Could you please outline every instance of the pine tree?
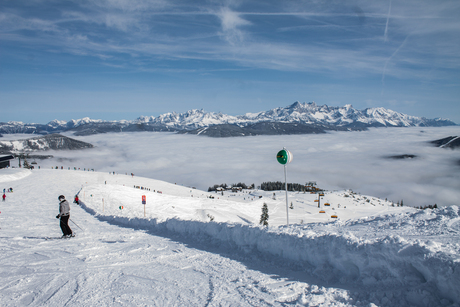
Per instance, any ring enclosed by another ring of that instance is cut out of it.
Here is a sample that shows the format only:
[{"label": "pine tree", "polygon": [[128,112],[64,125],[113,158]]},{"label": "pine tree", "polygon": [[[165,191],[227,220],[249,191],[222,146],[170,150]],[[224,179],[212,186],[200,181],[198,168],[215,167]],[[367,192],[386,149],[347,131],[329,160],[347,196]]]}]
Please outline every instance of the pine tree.
[{"label": "pine tree", "polygon": [[30,169],[30,166],[27,160],[24,158],[24,163],[23,164],[24,168],[29,169]]},{"label": "pine tree", "polygon": [[262,212],[260,220],[260,224],[262,224],[264,226],[268,226],[268,220],[269,216],[268,211],[268,207],[266,203],[264,203],[262,208]]}]

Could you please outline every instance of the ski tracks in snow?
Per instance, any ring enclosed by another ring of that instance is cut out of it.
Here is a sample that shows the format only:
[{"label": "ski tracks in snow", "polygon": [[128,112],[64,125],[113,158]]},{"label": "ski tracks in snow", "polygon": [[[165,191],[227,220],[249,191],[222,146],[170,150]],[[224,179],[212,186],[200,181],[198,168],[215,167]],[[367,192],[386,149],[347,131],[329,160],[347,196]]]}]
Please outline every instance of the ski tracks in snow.
[{"label": "ski tracks in snow", "polygon": [[[314,278],[312,273],[331,272],[330,267],[299,268],[288,261],[258,252],[250,248],[245,252],[222,242],[214,242],[211,238],[161,229],[157,230],[140,224],[122,225],[126,218],[118,219],[108,216],[99,216],[94,210],[72,205],[71,216],[84,230],[74,238],[59,240],[45,240],[60,235],[59,223],[55,217],[58,207],[57,195],[64,194],[70,199],[80,187],[82,182],[101,181],[100,176],[90,176],[77,172],[69,176],[67,172],[56,172],[40,178],[40,171],[15,182],[14,192],[2,206],[0,248],[0,306],[9,306],[212,306],[368,306],[372,303],[384,306],[408,305],[407,297],[412,296],[416,306],[426,296],[428,304],[431,296],[424,295],[423,288],[413,289],[408,295],[404,293],[405,289],[386,289],[360,288],[338,281],[336,287]],[[428,212],[420,212],[416,217],[424,224],[432,220]],[[449,301],[437,298],[430,305],[448,305]],[[452,220],[449,228],[458,232],[458,220]],[[315,247],[326,250],[330,243],[321,245],[321,240]],[[371,222],[357,225],[368,227]],[[380,225],[376,218],[376,228]]]},{"label": "ski tracks in snow", "polygon": [[[243,263],[207,250],[205,243],[200,249],[166,237],[159,237],[140,229],[122,227],[101,221],[80,207],[72,205],[71,216],[85,231],[70,239],[49,240],[60,236],[59,221],[54,218],[58,209],[57,195],[62,193],[70,198],[80,183],[68,182],[59,176],[49,177],[49,181],[37,185],[38,177],[33,173],[15,184],[15,191],[2,208],[2,235],[0,239],[0,306],[125,306],[134,305],[163,306],[282,306],[285,302],[283,288],[292,293],[291,284],[282,282],[275,291],[268,285],[281,282],[278,277],[248,268]],[[41,200],[32,204],[33,195],[42,195]],[[298,286],[297,297],[303,293],[302,286]]]}]

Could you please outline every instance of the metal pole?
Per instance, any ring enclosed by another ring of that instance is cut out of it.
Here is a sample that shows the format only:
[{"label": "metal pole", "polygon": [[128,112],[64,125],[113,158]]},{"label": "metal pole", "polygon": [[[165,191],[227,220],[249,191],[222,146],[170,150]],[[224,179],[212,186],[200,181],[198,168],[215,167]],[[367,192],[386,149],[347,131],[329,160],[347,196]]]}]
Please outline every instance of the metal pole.
[{"label": "metal pole", "polygon": [[289,225],[289,219],[288,202],[288,198],[287,181],[287,168],[285,164],[284,167],[285,183],[286,199],[286,207],[287,221],[287,225]]},{"label": "metal pole", "polygon": [[70,222],[71,221],[79,228],[83,231],[84,231],[81,227],[76,224],[73,220],[69,218]]}]

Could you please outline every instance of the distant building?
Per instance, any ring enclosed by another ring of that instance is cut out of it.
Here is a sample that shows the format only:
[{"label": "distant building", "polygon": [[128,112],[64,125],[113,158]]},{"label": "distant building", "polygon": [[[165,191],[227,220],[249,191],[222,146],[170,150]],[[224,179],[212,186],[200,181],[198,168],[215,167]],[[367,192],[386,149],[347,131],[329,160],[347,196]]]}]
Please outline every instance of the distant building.
[{"label": "distant building", "polygon": [[10,167],[10,160],[13,160],[14,158],[14,156],[12,155],[2,155],[4,156],[0,156],[0,169]]}]

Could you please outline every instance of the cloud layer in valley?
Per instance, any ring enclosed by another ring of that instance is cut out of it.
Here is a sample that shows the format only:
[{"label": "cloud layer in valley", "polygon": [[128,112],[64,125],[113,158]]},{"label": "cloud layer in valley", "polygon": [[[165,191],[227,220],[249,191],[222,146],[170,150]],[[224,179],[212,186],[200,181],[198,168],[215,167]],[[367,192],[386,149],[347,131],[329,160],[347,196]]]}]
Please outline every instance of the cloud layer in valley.
[{"label": "cloud layer in valley", "polygon": [[[287,169],[289,182],[304,183],[308,181],[316,181],[320,187],[328,189],[352,189],[356,192],[389,199],[396,202],[403,199],[405,204],[413,206],[428,205],[458,205],[460,201],[460,178],[459,151],[434,147],[426,142],[452,135],[460,135],[460,127],[447,127],[445,128],[381,128],[360,132],[337,132],[315,135],[266,136],[227,138],[214,138],[168,133],[116,133],[79,137],[77,139],[95,144],[96,148],[82,151],[60,152],[49,152],[56,157],[39,163],[44,167],[58,166],[87,168],[105,172],[130,173],[206,190],[209,186],[222,183],[232,184],[240,182],[260,184],[265,181],[284,181],[283,167],[276,161],[275,154],[284,147],[293,153],[294,159]],[[393,159],[388,157],[400,155],[416,155],[411,159]]]}]

